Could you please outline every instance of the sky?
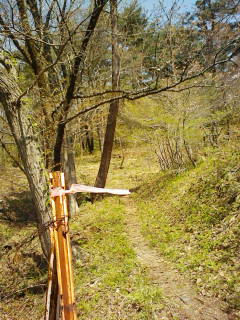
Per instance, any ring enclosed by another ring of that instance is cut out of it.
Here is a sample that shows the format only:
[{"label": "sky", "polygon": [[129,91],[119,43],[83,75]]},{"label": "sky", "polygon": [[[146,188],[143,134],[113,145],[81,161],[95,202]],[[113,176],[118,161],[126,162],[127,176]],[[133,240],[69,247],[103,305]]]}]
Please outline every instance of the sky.
[{"label": "sky", "polygon": [[[158,2],[158,0],[140,0],[139,3],[141,3],[144,8],[150,11],[153,9],[155,3],[155,6]],[[183,12],[185,11],[189,11],[193,6],[195,4],[196,0],[181,0],[183,4],[182,5],[181,7]],[[164,0],[166,6],[171,6],[173,0]]]}]

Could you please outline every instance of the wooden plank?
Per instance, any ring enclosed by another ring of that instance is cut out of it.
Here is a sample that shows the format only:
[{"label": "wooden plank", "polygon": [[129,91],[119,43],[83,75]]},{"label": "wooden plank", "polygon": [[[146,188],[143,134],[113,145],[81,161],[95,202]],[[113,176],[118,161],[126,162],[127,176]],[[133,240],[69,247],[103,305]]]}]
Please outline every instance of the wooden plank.
[{"label": "wooden plank", "polygon": [[[57,239],[56,234],[56,221],[55,202],[51,198],[52,216],[52,220],[49,226],[51,244],[49,262],[49,277],[46,301],[45,315],[44,320],[60,320],[60,313],[61,309],[60,305],[59,292],[58,275],[57,271],[56,250],[56,243]],[[50,181],[52,184],[53,177],[51,172],[50,175]]]},{"label": "wooden plank", "polygon": [[[71,297],[72,303],[75,307],[74,285],[72,265],[72,254],[70,238],[69,234],[69,230],[67,230],[66,241],[66,253],[68,257],[68,267],[70,280],[69,283],[71,293]],[[63,209],[65,213],[65,221],[67,228],[69,228],[69,224],[68,205],[68,200],[66,196],[64,196],[63,199]],[[64,175],[63,172],[61,176],[62,181],[62,185],[65,189],[65,182]],[[75,316],[74,320],[76,319],[76,312],[74,312],[74,316]]]}]

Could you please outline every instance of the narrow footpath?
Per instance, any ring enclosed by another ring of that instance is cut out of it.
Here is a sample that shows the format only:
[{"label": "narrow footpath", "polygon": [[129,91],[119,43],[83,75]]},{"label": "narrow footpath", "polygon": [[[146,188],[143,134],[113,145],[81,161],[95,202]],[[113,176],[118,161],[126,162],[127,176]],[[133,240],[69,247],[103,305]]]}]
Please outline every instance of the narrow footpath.
[{"label": "narrow footpath", "polygon": [[126,231],[140,262],[146,269],[149,273],[150,279],[161,287],[165,301],[166,307],[160,314],[156,315],[156,319],[165,320],[233,320],[237,318],[223,312],[226,306],[224,302],[198,294],[191,283],[176,270],[171,264],[161,257],[157,251],[149,247],[147,242],[141,234],[141,227],[137,215],[133,200],[126,198],[123,201],[126,207]]}]

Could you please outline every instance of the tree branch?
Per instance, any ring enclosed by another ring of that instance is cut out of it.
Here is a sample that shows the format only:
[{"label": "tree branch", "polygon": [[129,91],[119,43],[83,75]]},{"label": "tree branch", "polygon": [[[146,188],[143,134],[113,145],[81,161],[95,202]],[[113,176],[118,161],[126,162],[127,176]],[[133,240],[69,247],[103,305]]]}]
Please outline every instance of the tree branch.
[{"label": "tree branch", "polygon": [[16,47],[20,52],[25,59],[25,61],[29,64],[31,64],[31,61],[26,51],[22,48],[17,40],[13,34],[10,29],[6,24],[3,19],[1,15],[0,16],[0,26],[1,24],[5,32],[13,42]]},{"label": "tree branch", "polygon": [[100,102],[88,107],[74,115],[70,117],[63,122],[61,122],[66,124],[75,119],[81,115],[91,111],[105,104],[113,102],[115,100],[120,100],[125,99],[133,101],[144,97],[168,91],[173,92],[180,92],[186,90],[188,90],[193,88],[200,87],[197,85],[187,86],[187,87],[176,90],[173,89],[176,88],[176,87],[188,81],[196,78],[201,76],[205,73],[209,71],[216,66],[227,62],[231,62],[232,61],[228,58],[220,61],[218,61],[205,68],[201,71],[200,72],[193,75],[185,78],[186,79],[181,79],[175,83],[174,84],[157,89],[148,89],[144,91],[143,90],[136,92],[126,92],[122,91],[122,95],[110,98]]},{"label": "tree branch", "polygon": [[38,7],[36,1],[37,0],[27,0],[27,3],[30,9],[30,11],[33,17],[36,30],[39,35],[41,35],[40,30],[42,25],[42,21],[40,13],[38,9]]},{"label": "tree branch", "polygon": [[31,59],[31,65],[36,75],[39,71],[39,68],[37,60],[37,53],[34,42],[27,37],[27,35],[31,35],[31,30],[28,19],[27,12],[24,0],[16,0],[17,5],[18,7],[19,13],[21,20],[21,24],[24,31],[26,35],[25,40],[26,45],[29,55]]},{"label": "tree branch", "polygon": [[57,56],[54,61],[54,62],[50,64],[40,71],[36,78],[33,82],[18,98],[16,102],[19,106],[22,98],[32,90],[37,83],[40,77],[46,72],[55,66],[59,61],[67,45],[71,38],[76,32],[78,29],[90,16],[88,16],[77,25],[71,34],[62,45],[58,52]]},{"label": "tree branch", "polygon": [[87,46],[96,26],[98,19],[104,7],[107,2],[107,0],[99,0],[101,1],[96,1],[96,5],[91,15],[87,30],[83,39],[78,55],[75,57],[72,72],[70,75],[69,85],[66,94],[66,99],[65,110],[66,112],[69,108],[69,104],[72,100],[75,88],[77,77],[81,63],[82,63],[86,53]]},{"label": "tree branch", "polygon": [[61,151],[63,140],[65,128],[66,123],[62,120],[65,119],[70,108],[71,102],[73,98],[77,78],[79,71],[79,69],[83,70],[83,62],[85,57],[88,44],[97,24],[100,15],[104,7],[108,0],[99,0],[95,2],[95,7],[91,15],[87,30],[82,41],[81,47],[78,54],[74,60],[72,72],[70,75],[69,85],[66,92],[65,99],[63,105],[63,109],[64,113],[60,115],[57,130],[56,140],[54,148],[54,163],[55,167],[54,170],[59,170],[61,166]]}]

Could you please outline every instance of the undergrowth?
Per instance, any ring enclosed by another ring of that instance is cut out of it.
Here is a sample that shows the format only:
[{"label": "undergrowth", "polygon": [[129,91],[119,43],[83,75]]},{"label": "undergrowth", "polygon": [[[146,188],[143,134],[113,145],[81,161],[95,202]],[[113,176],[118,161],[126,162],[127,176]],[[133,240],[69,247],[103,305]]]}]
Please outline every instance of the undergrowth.
[{"label": "undergrowth", "polygon": [[38,239],[38,235],[36,228],[35,216],[34,211],[27,187],[26,179],[20,171],[16,168],[5,168],[0,177],[0,320],[26,320],[41,319],[44,311],[44,293],[46,289],[47,275],[47,264],[43,256]]},{"label": "undergrowth", "polygon": [[[75,280],[75,290],[78,318],[88,320],[107,319],[111,320],[118,319],[153,319],[157,317],[158,313],[164,307],[160,288],[151,282],[145,270],[139,263],[125,233],[124,214],[124,206],[120,204],[118,198],[109,197],[93,205],[86,201],[86,196],[81,197],[80,214],[75,217],[71,223],[71,227]],[[47,266],[41,253],[37,235],[35,221],[31,218],[34,213],[28,199],[22,198],[23,192],[27,191],[26,181],[18,169],[10,169],[8,179],[5,172],[0,178],[1,185],[0,214],[0,240],[1,250],[0,275],[0,318],[4,320],[39,320],[43,318],[46,285],[47,281]],[[135,185],[135,180],[126,186],[126,177],[131,177],[129,166],[134,166],[139,175],[142,171],[141,163],[136,163],[138,159],[126,152],[126,160],[123,169],[119,169],[121,162],[117,152],[113,159],[109,177],[109,187],[130,187]],[[95,157],[84,156],[79,164],[78,179],[79,183],[93,184],[98,166],[99,154]],[[18,176],[18,184],[13,180],[16,175]]]}]

